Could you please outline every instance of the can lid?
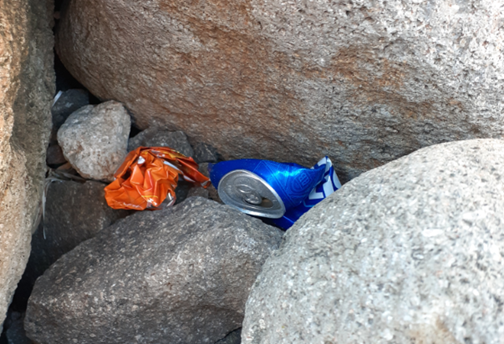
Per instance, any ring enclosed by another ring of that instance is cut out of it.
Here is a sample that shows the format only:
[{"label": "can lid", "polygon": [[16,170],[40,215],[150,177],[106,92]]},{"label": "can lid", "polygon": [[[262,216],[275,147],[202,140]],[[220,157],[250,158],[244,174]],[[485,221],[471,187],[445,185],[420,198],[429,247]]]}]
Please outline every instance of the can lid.
[{"label": "can lid", "polygon": [[279,218],[283,216],[286,210],[283,201],[275,190],[263,179],[254,173],[246,170],[233,170],[222,177],[218,186],[218,192],[219,196],[224,203],[250,215],[271,218]]}]

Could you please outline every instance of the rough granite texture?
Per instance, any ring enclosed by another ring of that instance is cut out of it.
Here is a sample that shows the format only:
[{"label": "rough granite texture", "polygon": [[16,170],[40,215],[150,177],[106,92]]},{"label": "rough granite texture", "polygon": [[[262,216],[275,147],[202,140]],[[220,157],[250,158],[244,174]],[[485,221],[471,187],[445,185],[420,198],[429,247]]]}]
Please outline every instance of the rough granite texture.
[{"label": "rough granite texture", "polygon": [[60,258],[38,279],[28,304],[25,326],[28,337],[40,344],[64,344],[185,343],[189,344],[214,343],[242,325],[245,304],[249,291],[267,256],[278,247],[282,235],[281,231],[228,207],[206,199],[195,197],[169,209],[149,212],[140,212],[121,220]]},{"label": "rough granite texture", "polygon": [[57,35],[57,49],[65,67],[94,94],[102,98],[122,101],[132,112],[139,127],[162,126],[172,130],[183,130],[190,138],[213,145],[225,158],[266,158],[278,161],[292,161],[310,166],[326,154],[332,158],[343,181],[422,147],[446,141],[483,137],[499,137],[503,134],[504,53],[504,14],[501,1],[483,0],[364,0],[344,1],[272,0],[198,1],[176,0],[90,0],[70,2],[62,11],[61,25]]},{"label": "rough granite texture", "polygon": [[217,152],[213,146],[203,143],[200,142],[195,145],[194,150],[194,160],[198,163],[208,162],[209,163],[216,163],[218,160],[218,156]]},{"label": "rough granite texture", "polygon": [[[215,186],[212,184],[205,189],[208,191],[208,198],[209,198],[219,203],[223,204],[223,203],[218,194],[217,186]],[[209,173],[208,169],[209,163],[200,163],[199,166],[198,170],[204,175],[209,178]]]},{"label": "rough granite texture", "polygon": [[141,146],[145,146],[146,140],[154,135],[159,129],[157,128],[148,128],[140,132],[133,137],[129,138],[128,145],[128,152],[132,151]]},{"label": "rough granite texture", "polygon": [[64,254],[70,251],[82,242],[95,236],[98,232],[112,224],[119,219],[128,216],[131,212],[123,210],[115,210],[109,207],[106,202],[104,188],[106,184],[94,181],[87,181],[83,183],[72,181],[55,181],[49,186],[46,198],[45,218],[43,220],[43,226],[32,235],[32,248],[26,270],[20,285],[28,289],[33,287],[36,279],[43,274],[46,269]]},{"label": "rough granite texture", "polygon": [[16,286],[24,270],[30,251],[30,237],[40,219],[40,207],[43,184],[45,176],[45,151],[48,141],[51,123],[50,107],[55,88],[52,23],[53,0],[0,0],[0,324],[2,323]]},{"label": "rough granite texture", "polygon": [[190,157],[194,157],[194,151],[188,140],[186,135],[180,131],[171,131],[159,130],[152,128],[154,129],[148,129],[141,132],[129,140],[128,149],[130,151],[134,150],[141,146],[150,147],[160,146],[164,147],[168,147],[177,151],[186,156]]},{"label": "rough granite texture", "polygon": [[236,330],[235,330],[227,335],[226,337],[216,342],[215,344],[241,344],[241,328]]},{"label": "rough granite texture", "polygon": [[80,108],[89,104],[89,95],[88,91],[81,89],[70,89],[61,93],[56,101],[53,105],[51,109],[52,117],[52,125],[51,140],[56,139],[57,131],[64,123],[69,116]]},{"label": "rough granite texture", "polygon": [[61,147],[65,157],[82,177],[89,179],[112,181],[114,173],[123,162],[127,152],[128,140],[131,124],[130,116],[122,104],[115,101],[109,101],[95,106],[91,105],[84,106],[70,115],[58,131],[58,142]]},{"label": "rough granite texture", "polygon": [[448,143],[429,147],[366,173],[348,183],[305,215],[288,231],[280,248],[264,265],[247,302],[242,338],[243,344],[274,343],[317,343],[334,344],[357,343],[504,344],[504,141],[488,139]]},{"label": "rough granite texture", "polygon": [[187,195],[188,199],[190,197],[196,197],[209,198],[209,190],[198,186],[194,186],[190,188]]}]

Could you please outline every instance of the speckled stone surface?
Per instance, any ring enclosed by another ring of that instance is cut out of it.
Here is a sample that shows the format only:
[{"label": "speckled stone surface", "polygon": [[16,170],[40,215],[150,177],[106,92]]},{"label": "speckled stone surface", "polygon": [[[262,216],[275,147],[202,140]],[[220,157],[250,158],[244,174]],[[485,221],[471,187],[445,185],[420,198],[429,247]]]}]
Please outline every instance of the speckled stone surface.
[{"label": "speckled stone surface", "polygon": [[305,215],[288,231],[281,246],[265,264],[254,286],[247,304],[241,342],[247,344],[272,343],[278,344],[307,343],[335,344],[356,343],[504,344],[504,140],[471,140],[432,146],[368,172],[348,183]]},{"label": "speckled stone surface", "polygon": [[53,49],[54,37],[52,30],[54,5],[54,0],[0,0],[0,324],[2,323],[29,256],[31,236],[41,218],[41,201],[46,170],[45,159],[47,146],[51,129],[51,115],[50,110],[55,90],[54,59]]},{"label": "speckled stone surface", "polygon": [[51,109],[52,117],[53,130],[57,133],[57,131],[64,123],[69,116],[80,108],[84,106],[89,105],[89,93],[87,90],[79,89],[70,89],[61,93]]},{"label": "speckled stone surface", "polygon": [[218,155],[216,149],[210,145],[203,143],[200,142],[195,145],[194,150],[194,160],[198,163],[202,163],[206,162],[211,163],[216,163],[218,160]]},{"label": "speckled stone surface", "polygon": [[131,125],[130,117],[123,105],[115,101],[109,101],[96,106],[90,105],[84,106],[70,115],[58,131],[58,142],[66,158],[82,177],[89,179],[112,181],[114,173],[124,160],[127,153],[128,138]]},{"label": "speckled stone surface", "polygon": [[425,146],[448,141],[487,137],[499,138],[503,134],[504,52],[504,13],[501,0],[231,0],[190,1],[186,0],[87,0],[71,2],[62,10],[56,48],[64,64],[81,83],[100,98],[121,100],[132,112],[140,129],[154,126],[183,131],[195,141],[212,144],[226,160],[233,158],[263,158],[279,161],[292,161],[310,167],[325,155],[329,155],[343,181]]},{"label": "speckled stone surface", "polygon": [[209,193],[208,189],[205,189],[201,187],[197,186],[193,186],[188,192],[187,198],[188,197],[196,197],[209,198]]},{"label": "speckled stone surface", "polygon": [[[212,184],[208,186],[206,190],[208,191],[208,197],[213,200],[222,204],[224,204],[220,198],[218,194],[217,186],[215,186]],[[199,172],[200,172],[207,177],[209,177],[209,173],[208,169],[209,163],[200,163],[198,168]]]},{"label": "speckled stone surface", "polygon": [[230,333],[224,338],[216,342],[215,344],[241,344],[241,328]]},{"label": "speckled stone surface", "polygon": [[189,344],[214,343],[233,330],[240,327],[243,319],[245,303],[252,285],[265,259],[279,245],[282,235],[281,231],[228,207],[206,199],[195,197],[167,210],[140,212],[121,220],[60,258],[38,279],[29,301],[25,322],[26,334],[38,344],[64,344],[185,343]]},{"label": "speckled stone surface", "polygon": [[175,150],[188,157],[194,157],[194,151],[184,132],[178,131],[157,130],[156,128],[150,128],[141,132],[129,140],[128,148],[129,152],[141,146],[152,147],[161,146],[168,147]]},{"label": "speckled stone surface", "polygon": [[130,211],[112,209],[106,204],[104,188],[106,184],[94,181],[87,181],[83,183],[72,181],[57,181],[50,184],[46,195],[45,212],[45,217],[42,222],[43,226],[33,234],[30,257],[20,285],[28,288],[33,286],[37,278],[43,274],[46,269],[60,257],[74,248],[80,243],[93,237],[101,230],[109,226],[117,220],[130,214]]}]

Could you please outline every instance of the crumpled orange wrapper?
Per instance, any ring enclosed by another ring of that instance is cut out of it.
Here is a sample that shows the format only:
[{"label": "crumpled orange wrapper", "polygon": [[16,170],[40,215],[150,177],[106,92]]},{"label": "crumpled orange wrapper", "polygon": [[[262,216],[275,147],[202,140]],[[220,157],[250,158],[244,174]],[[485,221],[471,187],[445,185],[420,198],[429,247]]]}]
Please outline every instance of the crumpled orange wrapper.
[{"label": "crumpled orange wrapper", "polygon": [[158,208],[167,197],[170,201],[169,206],[174,204],[176,199],[175,190],[178,181],[179,173],[187,181],[201,185],[204,189],[210,184],[209,179],[198,171],[198,165],[192,158],[187,157],[168,147],[140,147],[130,152],[114,175],[115,179],[112,183],[105,187],[105,197],[109,206],[114,209],[144,210],[151,208]]}]

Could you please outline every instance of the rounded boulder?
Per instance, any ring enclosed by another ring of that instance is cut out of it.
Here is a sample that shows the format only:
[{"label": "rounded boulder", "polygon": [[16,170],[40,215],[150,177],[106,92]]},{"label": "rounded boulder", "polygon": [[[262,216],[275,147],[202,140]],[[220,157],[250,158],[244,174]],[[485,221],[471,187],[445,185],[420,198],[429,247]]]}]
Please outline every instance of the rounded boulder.
[{"label": "rounded boulder", "polygon": [[435,1],[403,0],[314,1],[252,0],[219,1],[155,0],[150,1],[118,0],[89,0],[85,1],[67,1],[62,10],[56,40],[56,50],[67,69],[98,98],[119,100],[131,111],[138,128],[161,127],[170,130],[183,130],[193,141],[211,144],[226,158],[261,158],[279,161],[290,161],[310,166],[326,154],[336,161],[340,176],[345,180],[423,147],[442,142],[476,138],[498,138],[502,131],[504,76],[503,50],[504,30],[504,15],[500,1],[480,0]]},{"label": "rounded boulder", "polygon": [[326,344],[365,343],[475,343],[498,344],[504,341],[504,140],[470,140],[432,146],[368,172],[348,183],[305,215],[287,233],[280,249],[265,263],[248,300],[242,335],[242,343],[322,343]]},{"label": "rounded boulder", "polygon": [[109,101],[95,106],[87,105],[72,113],[58,131],[57,137],[64,156],[83,178],[89,179],[113,181],[115,172],[122,163],[127,154],[127,147],[131,124],[130,117],[126,109],[121,103],[114,101]]}]

